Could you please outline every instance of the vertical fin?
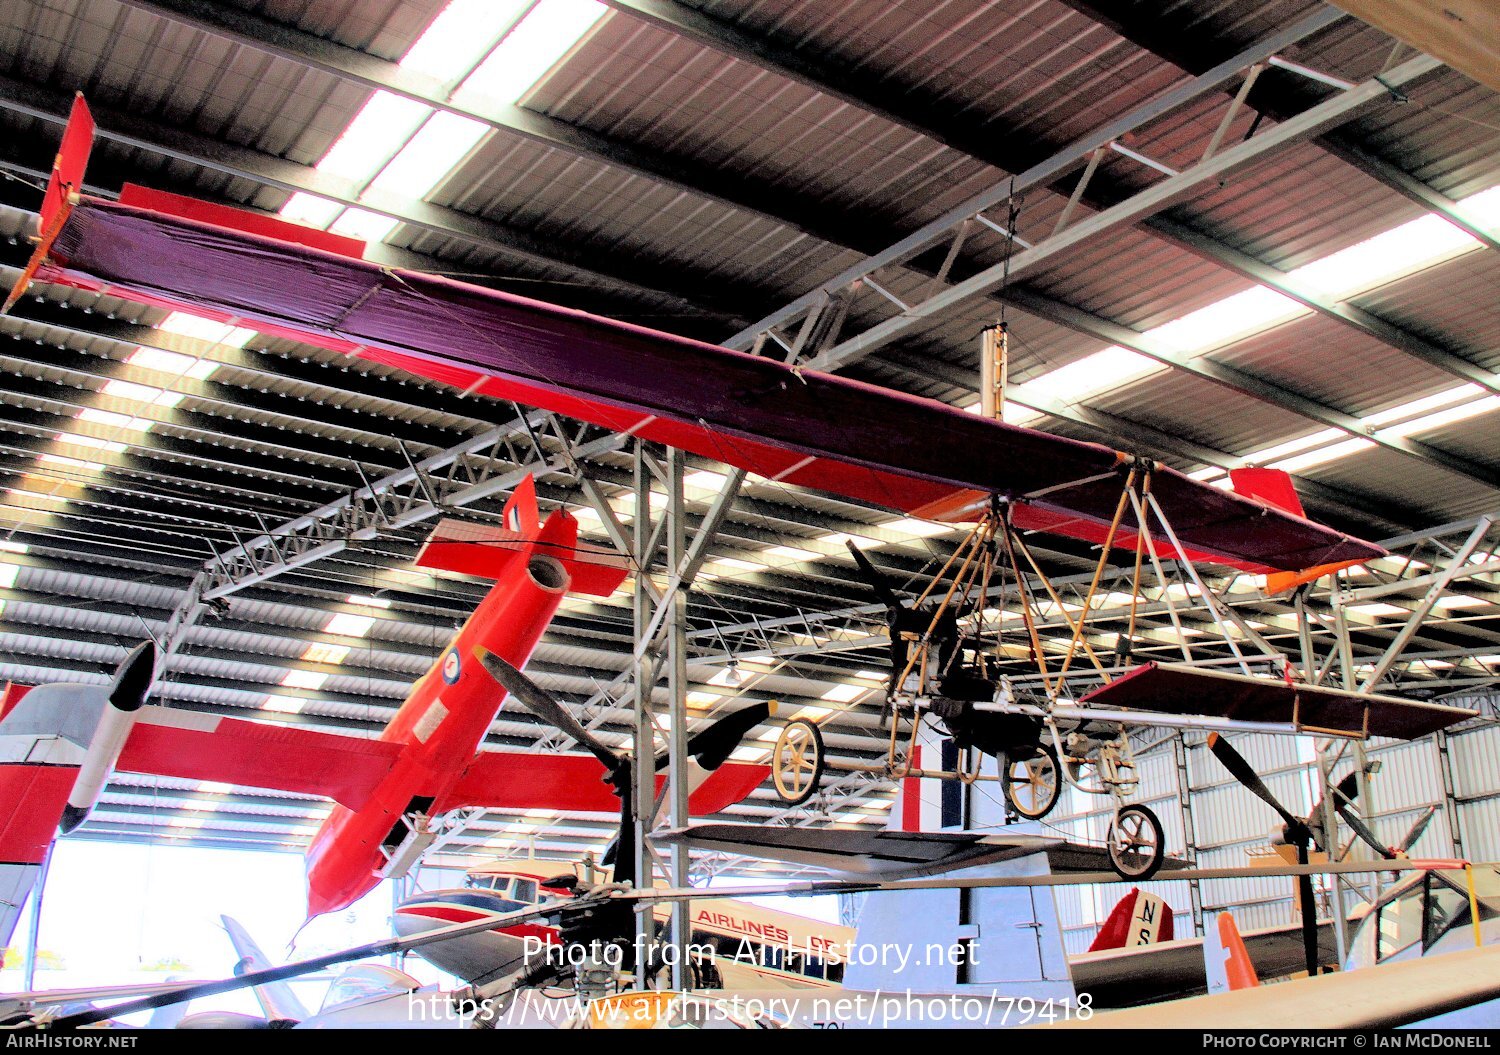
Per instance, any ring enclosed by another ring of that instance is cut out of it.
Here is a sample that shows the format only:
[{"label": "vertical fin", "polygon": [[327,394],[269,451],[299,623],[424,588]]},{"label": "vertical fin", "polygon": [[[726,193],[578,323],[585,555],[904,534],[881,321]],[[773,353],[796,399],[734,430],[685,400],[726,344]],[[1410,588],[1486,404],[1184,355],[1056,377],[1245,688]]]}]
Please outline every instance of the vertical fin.
[{"label": "vertical fin", "polygon": [[[254,987],[253,991],[267,1019],[272,1022],[292,1023],[301,1022],[309,1017],[309,1012],[294,994],[285,980]],[[237,975],[266,969],[274,966],[238,921],[224,914],[221,920],[239,959],[234,970]]]},{"label": "vertical fin", "polygon": [[1252,962],[1232,916],[1228,911],[1212,915],[1206,928],[1203,949],[1207,990],[1210,994],[1256,987],[1260,984]]},{"label": "vertical fin", "polygon": [[[1277,469],[1246,467],[1230,470],[1231,483],[1236,493],[1304,518],[1306,514],[1289,474]],[[1359,563],[1359,560],[1320,565],[1296,572],[1275,572],[1265,575],[1265,593],[1271,595],[1287,592],[1301,585]]]},{"label": "vertical fin", "polygon": [[515,487],[504,507],[504,522],[506,527],[527,539],[536,538],[540,528],[540,518],[534,477],[529,473]]},{"label": "vertical fin", "polygon": [[1090,952],[1112,949],[1142,946],[1173,940],[1174,935],[1173,910],[1159,896],[1133,887],[1113,908],[1089,948]]},{"label": "vertical fin", "polygon": [[1230,470],[1229,474],[1234,492],[1243,496],[1253,498],[1284,511],[1302,517],[1307,516],[1289,474],[1282,470],[1266,468],[1245,467]]}]

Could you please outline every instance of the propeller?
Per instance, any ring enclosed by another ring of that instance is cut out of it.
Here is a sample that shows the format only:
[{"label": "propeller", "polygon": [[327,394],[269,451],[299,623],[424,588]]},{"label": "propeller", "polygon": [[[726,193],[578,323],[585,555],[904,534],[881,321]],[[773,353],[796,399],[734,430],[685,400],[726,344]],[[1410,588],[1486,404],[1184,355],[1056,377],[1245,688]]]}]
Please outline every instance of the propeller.
[{"label": "propeller", "polygon": [[[597,738],[551,695],[514,666],[481,646],[474,649],[474,653],[486,671],[515,699],[534,714],[582,744],[601,761],[609,772],[607,779],[621,800],[620,830],[601,858],[601,865],[613,866],[615,882],[635,882],[635,821],[633,787],[633,762]],[[715,770],[724,763],[750,730],[769,719],[774,710],[774,703],[764,702],[749,705],[721,718],[693,735],[687,743],[687,752],[705,770]],[[658,769],[667,763],[664,757],[654,761]]]},{"label": "propeller", "polygon": [[893,612],[899,611],[905,607],[905,601],[900,598],[887,576],[875,567],[852,540],[846,539],[845,543],[855,563],[860,576],[880,601]]},{"label": "propeller", "polygon": [[[1245,758],[1217,733],[1211,733],[1207,741],[1210,751],[1239,782],[1273,809],[1285,822],[1284,831],[1288,842],[1296,848],[1298,864],[1305,865],[1309,862],[1313,832],[1308,823],[1292,814],[1279,802]],[[1318,966],[1318,942],[1312,876],[1300,874],[1297,878],[1306,969],[1309,977],[1317,975]]]},{"label": "propeller", "polygon": [[719,719],[706,728],[692,735],[687,742],[686,751],[705,770],[715,770],[724,763],[752,729],[770,719],[775,713],[776,706],[773,700],[749,705]]},{"label": "propeller", "polygon": [[616,837],[601,857],[601,865],[612,866],[615,881],[635,883],[635,818],[631,761],[600,740],[585,727],[552,696],[513,665],[482,646],[475,646],[474,654],[486,671],[514,699],[537,716],[583,745],[603,764],[608,772],[606,782],[612,785],[621,802],[620,825]]}]

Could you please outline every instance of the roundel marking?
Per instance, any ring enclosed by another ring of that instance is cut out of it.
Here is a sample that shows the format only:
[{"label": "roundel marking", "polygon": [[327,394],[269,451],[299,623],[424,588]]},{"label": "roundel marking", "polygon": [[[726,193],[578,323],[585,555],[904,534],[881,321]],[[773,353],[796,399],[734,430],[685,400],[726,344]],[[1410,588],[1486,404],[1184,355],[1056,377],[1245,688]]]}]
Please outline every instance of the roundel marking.
[{"label": "roundel marking", "polygon": [[461,676],[461,661],[457,648],[451,648],[445,657],[442,668],[442,676],[447,684],[456,684]]}]

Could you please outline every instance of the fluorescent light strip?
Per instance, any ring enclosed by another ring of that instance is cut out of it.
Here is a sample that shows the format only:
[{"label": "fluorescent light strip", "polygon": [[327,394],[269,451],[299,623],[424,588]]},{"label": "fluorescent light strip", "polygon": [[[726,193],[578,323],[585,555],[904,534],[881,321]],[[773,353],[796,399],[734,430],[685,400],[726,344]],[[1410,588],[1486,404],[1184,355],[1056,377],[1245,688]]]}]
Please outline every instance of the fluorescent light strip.
[{"label": "fluorescent light strip", "polygon": [[[1343,300],[1482,247],[1480,243],[1437,215],[1427,215],[1287,273],[1287,282]],[[1180,354],[1194,357],[1308,314],[1312,311],[1268,287],[1256,286],[1142,333],[1142,339]],[[1010,389],[1018,400],[1071,404],[1170,369],[1150,358],[1115,345]],[[1326,430],[1245,456],[1244,461],[1294,471],[1346,457],[1375,444],[1350,438],[1341,430]],[[1404,422],[1375,435],[1403,437],[1500,408],[1500,400],[1486,400]],[[1480,393],[1476,386],[1465,384],[1365,418],[1365,423],[1373,428]],[[1458,207],[1480,225],[1500,230],[1500,189],[1499,185],[1462,200]],[[1016,418],[1007,413],[1007,421],[1023,424],[1046,416],[1028,409]],[[1196,479],[1213,481],[1224,474],[1212,467],[1191,474]],[[1327,444],[1326,450],[1311,452],[1310,448]]]},{"label": "fluorescent light strip", "polygon": [[328,679],[328,675],[320,673],[294,669],[287,672],[280,682],[282,686],[316,691],[322,688]]},{"label": "fluorescent light strip", "polygon": [[374,617],[360,616],[344,613],[340,613],[333,616],[324,627],[324,632],[341,636],[358,637],[365,637],[376,621]]},{"label": "fluorescent light strip", "polygon": [[[518,7],[512,3],[455,0],[445,8],[400,61],[401,66],[445,82],[453,81],[455,71],[470,71],[452,97],[464,105],[494,101],[507,105],[518,102],[599,20],[608,9],[593,0],[542,0],[495,45],[494,41],[511,23]],[[377,90],[315,168],[374,190],[422,200],[443,182],[491,130],[487,124]],[[369,242],[384,240],[400,221],[298,192],[280,210],[283,218]]]}]

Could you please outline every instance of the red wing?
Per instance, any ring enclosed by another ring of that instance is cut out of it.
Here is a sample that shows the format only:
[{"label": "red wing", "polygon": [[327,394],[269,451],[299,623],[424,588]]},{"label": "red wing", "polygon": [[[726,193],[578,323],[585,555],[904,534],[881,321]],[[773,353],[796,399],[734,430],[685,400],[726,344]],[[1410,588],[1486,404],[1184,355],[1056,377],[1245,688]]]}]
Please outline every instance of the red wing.
[{"label": "red wing", "polygon": [[[475,757],[447,798],[435,806],[440,811],[469,805],[509,810],[555,810],[604,813],[619,813],[620,801],[606,782],[604,765],[590,755],[486,751]],[[712,772],[689,799],[690,810],[697,816],[717,813],[748,796],[770,774],[767,766],[727,763]],[[665,779],[658,775],[657,786],[659,791]]]},{"label": "red wing", "polygon": [[[939,403],[652,330],[433,276],[407,272],[394,275],[374,263],[171,215],[87,198],[80,200],[58,236],[45,278],[191,310],[394,365],[463,388],[515,400],[685,449],[765,476],[937,519],[973,520],[995,494],[1015,501],[1050,530],[1092,539],[1114,514],[1127,456],[1110,448],[987,420]],[[1372,559],[1385,551],[1259,501],[1221,491],[1166,468],[1153,476],[1152,493],[1166,509],[1185,548],[1251,570],[1298,570],[1337,561]]]},{"label": "red wing", "polygon": [[1473,710],[1388,696],[1244,675],[1227,671],[1149,662],[1081,697],[1084,704],[1178,714],[1204,714],[1251,722],[1299,725],[1310,730],[1336,731],[1336,735],[1370,735],[1412,740],[1476,716]]},{"label": "red wing", "polygon": [[78,765],[8,763],[0,765],[0,863],[40,865],[53,839],[69,793],[78,774]]},{"label": "red wing", "polygon": [[257,723],[196,712],[147,707],[130,734],[116,767],[123,771],[250,786],[330,798],[353,810],[363,805],[379,780],[389,771],[401,749],[397,744],[326,733],[284,724]]}]

